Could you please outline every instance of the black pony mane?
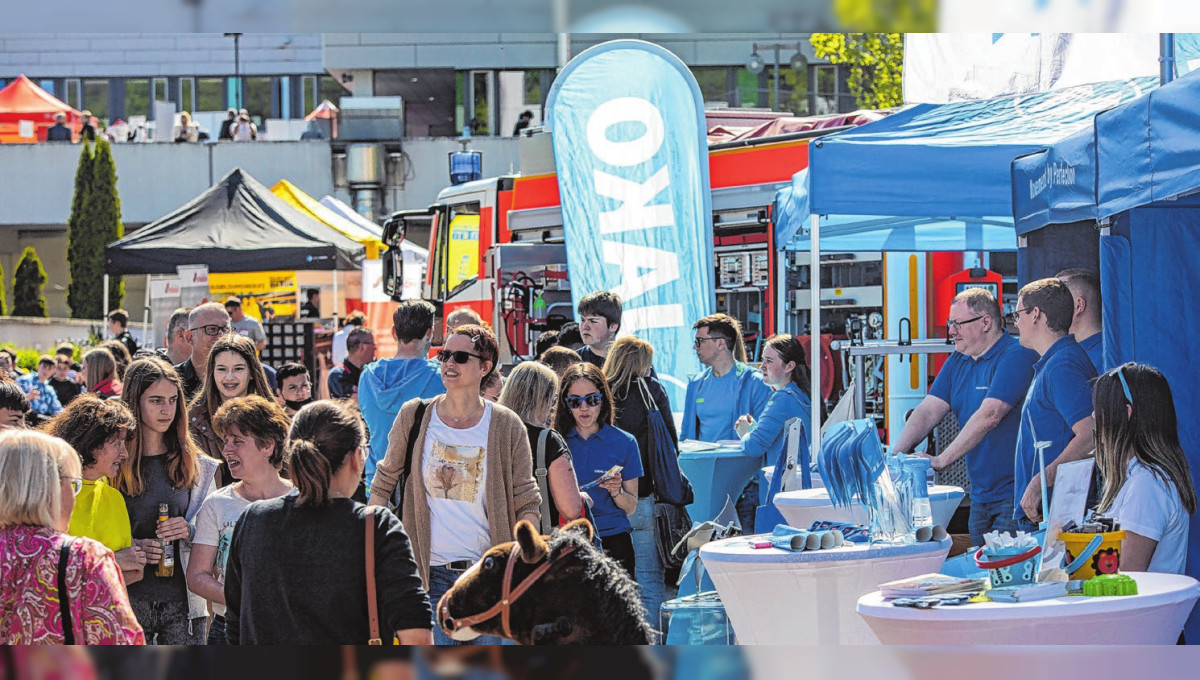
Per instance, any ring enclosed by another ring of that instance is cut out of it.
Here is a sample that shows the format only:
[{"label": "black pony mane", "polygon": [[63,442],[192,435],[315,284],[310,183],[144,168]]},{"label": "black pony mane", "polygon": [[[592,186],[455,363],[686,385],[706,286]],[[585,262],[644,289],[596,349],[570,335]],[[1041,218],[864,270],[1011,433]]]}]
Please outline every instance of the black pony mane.
[{"label": "black pony mane", "polygon": [[612,644],[652,644],[655,638],[655,631],[646,618],[649,614],[644,612],[636,582],[617,561],[605,554],[584,536],[576,532],[556,529],[548,539],[551,561],[556,560],[567,547],[574,547],[578,558],[586,567],[580,580],[583,591],[595,593],[599,611],[592,612],[594,620],[624,628],[631,619],[638,622],[636,630],[613,630],[615,639]]}]

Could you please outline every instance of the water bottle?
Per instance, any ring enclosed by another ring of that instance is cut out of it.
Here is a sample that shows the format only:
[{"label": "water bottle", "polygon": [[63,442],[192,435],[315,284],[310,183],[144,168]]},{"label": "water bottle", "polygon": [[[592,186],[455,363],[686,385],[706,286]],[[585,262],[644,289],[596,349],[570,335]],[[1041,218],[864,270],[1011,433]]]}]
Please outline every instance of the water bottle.
[{"label": "water bottle", "polygon": [[933,524],[931,505],[929,497],[927,476],[932,462],[925,458],[913,456],[908,458],[905,462],[912,478],[912,522],[914,527],[929,526]]}]

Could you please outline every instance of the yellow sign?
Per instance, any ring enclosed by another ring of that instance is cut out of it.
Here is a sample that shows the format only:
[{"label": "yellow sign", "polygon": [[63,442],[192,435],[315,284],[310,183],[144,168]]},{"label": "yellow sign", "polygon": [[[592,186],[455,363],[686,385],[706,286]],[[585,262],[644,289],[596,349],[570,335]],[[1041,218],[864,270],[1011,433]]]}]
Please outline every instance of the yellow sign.
[{"label": "yellow sign", "polygon": [[479,272],[479,215],[461,214],[453,218],[449,223],[448,273],[448,290],[452,290],[463,281],[476,278]]},{"label": "yellow sign", "polygon": [[214,301],[221,302],[232,295],[241,298],[244,314],[261,320],[262,316],[259,306],[269,304],[273,307],[276,316],[283,317],[290,316],[297,311],[296,301],[297,291],[295,271],[269,271],[263,272],[228,273],[209,273],[210,298]]}]

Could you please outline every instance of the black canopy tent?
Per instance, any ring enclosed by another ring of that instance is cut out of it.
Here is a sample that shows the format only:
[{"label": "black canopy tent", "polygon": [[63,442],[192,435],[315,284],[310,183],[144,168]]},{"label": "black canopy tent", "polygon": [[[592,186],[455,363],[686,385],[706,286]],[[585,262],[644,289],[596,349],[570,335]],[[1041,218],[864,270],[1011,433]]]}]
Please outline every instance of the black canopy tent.
[{"label": "black canopy tent", "polygon": [[178,265],[206,265],[210,272],[227,273],[279,270],[354,270],[359,268],[364,257],[364,246],[293,208],[240,168],[234,168],[218,183],[173,212],[105,248],[105,275],[174,274]]}]

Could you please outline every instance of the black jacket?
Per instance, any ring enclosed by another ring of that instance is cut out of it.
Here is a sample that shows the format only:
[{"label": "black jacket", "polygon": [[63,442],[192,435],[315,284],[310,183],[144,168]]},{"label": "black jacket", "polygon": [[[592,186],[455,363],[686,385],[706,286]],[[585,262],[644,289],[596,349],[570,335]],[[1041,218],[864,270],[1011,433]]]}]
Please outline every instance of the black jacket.
[{"label": "black jacket", "polygon": [[[633,435],[637,441],[644,473],[639,479],[638,490],[639,499],[650,495],[654,489],[650,471],[648,446],[650,433],[647,409],[643,401],[641,391],[636,384],[631,383],[626,385],[614,385],[612,389],[615,411],[615,426]],[[645,382],[662,416],[673,441],[676,454],[678,449],[678,437],[668,396],[661,384],[654,376],[637,379]]]},{"label": "black jacket", "polygon": [[70,128],[60,123],[56,123],[47,130],[47,141],[72,141],[72,132]]}]

